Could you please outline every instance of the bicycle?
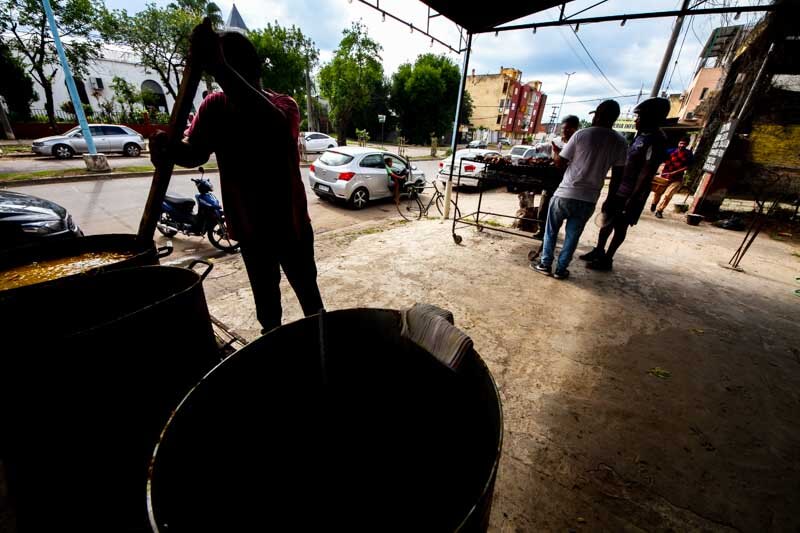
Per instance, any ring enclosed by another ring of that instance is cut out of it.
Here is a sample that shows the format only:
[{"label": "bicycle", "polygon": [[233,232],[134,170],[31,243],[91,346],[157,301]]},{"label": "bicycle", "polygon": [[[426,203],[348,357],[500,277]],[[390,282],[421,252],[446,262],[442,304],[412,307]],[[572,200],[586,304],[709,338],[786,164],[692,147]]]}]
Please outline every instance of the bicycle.
[{"label": "bicycle", "polygon": [[[408,183],[403,186],[403,191],[397,196],[396,205],[398,211],[403,218],[408,221],[421,219],[423,216],[427,216],[432,205],[435,205],[441,217],[444,215],[444,203],[445,195],[438,188],[435,181],[428,185],[420,187],[414,184]],[[461,217],[460,211],[455,202],[451,199],[451,211],[457,219]],[[434,191],[430,198],[426,201],[422,194],[427,189],[433,189]]]}]

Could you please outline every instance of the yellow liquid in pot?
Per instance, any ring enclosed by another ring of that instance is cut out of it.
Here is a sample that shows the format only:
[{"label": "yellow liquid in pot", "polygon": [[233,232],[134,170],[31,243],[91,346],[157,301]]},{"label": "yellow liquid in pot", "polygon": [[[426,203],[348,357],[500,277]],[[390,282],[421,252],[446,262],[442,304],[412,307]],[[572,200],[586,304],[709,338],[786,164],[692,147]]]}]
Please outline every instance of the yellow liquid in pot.
[{"label": "yellow liquid in pot", "polygon": [[135,254],[128,252],[110,252],[88,252],[75,256],[46,260],[16,267],[0,272],[0,290],[6,290],[48,281],[84,272],[99,267],[104,266],[130,258]]}]

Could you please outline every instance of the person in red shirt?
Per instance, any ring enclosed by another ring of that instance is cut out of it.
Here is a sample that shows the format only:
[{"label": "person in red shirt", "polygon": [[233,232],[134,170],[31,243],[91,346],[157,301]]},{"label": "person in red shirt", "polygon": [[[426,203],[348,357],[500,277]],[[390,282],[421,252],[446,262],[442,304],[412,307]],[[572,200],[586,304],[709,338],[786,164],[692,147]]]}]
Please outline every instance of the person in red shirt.
[{"label": "person in red shirt", "polygon": [[240,33],[230,32],[218,36],[205,34],[199,39],[193,39],[193,53],[224,91],[211,93],[204,99],[183,141],[176,146],[167,146],[165,134],[159,134],[151,142],[151,157],[156,164],[168,160],[186,168],[204,164],[212,152],[216,154],[227,222],[232,236],[239,241],[242,255],[252,287],[258,318],[264,332],[280,326],[282,314],[280,288],[280,271],[281,267],[295,292],[306,316],[318,313],[324,307],[318,286],[313,244],[313,231],[308,214],[305,190],[300,172],[297,144],[300,118],[297,103],[289,96],[261,89],[261,62],[251,42]]},{"label": "person in red shirt", "polygon": [[690,141],[689,137],[682,137],[678,144],[677,148],[669,150],[660,176],[670,181],[665,191],[661,192],[655,193],[650,207],[651,212],[655,212],[656,218],[663,218],[663,211],[669,204],[674,194],[679,190],[683,183],[684,173],[693,162],[693,153],[688,147]]}]

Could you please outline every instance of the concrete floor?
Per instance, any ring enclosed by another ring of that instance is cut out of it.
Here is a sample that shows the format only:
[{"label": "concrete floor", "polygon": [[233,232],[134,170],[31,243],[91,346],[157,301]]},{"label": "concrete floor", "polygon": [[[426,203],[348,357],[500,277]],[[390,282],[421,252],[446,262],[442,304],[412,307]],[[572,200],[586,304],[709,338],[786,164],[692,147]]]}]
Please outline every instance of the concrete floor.
[{"label": "concrete floor", "polygon": [[[505,436],[491,519],[491,531],[797,531],[800,527],[798,479],[800,475],[800,330],[797,319],[800,300],[794,293],[800,264],[797,247],[761,236],[743,261],[744,274],[723,268],[744,235],[704,225],[692,229],[674,214],[661,221],[646,213],[619,251],[613,273],[588,272],[576,259],[570,280],[563,282],[532,273],[525,256],[532,243],[513,237],[465,228],[463,245],[454,245],[448,224],[436,219],[402,224],[397,216],[380,222],[366,222],[318,235],[316,245],[320,286],[328,309],[363,307],[407,308],[416,302],[430,302],[454,311],[457,325],[469,334],[493,373],[503,397]],[[258,335],[251,295],[240,257],[220,259],[205,286],[211,312],[250,339]],[[283,282],[285,322],[302,316],[291,289]],[[494,210],[514,213],[515,197],[498,193],[487,199]],[[596,238],[597,228],[589,223],[578,252],[586,251]]]}]

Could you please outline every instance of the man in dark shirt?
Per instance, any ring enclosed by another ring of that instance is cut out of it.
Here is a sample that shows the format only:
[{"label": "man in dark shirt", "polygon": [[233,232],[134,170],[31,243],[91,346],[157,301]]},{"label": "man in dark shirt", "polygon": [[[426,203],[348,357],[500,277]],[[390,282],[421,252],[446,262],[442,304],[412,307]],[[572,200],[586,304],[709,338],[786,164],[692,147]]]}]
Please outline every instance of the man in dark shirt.
[{"label": "man in dark shirt", "polygon": [[252,44],[241,33],[203,35],[203,40],[193,40],[193,52],[225,91],[211,93],[204,99],[183,141],[176,146],[168,146],[162,134],[151,140],[151,157],[156,164],[168,159],[181,166],[192,167],[205,163],[213,151],[217,155],[225,213],[232,236],[238,240],[255,299],[257,315],[264,332],[280,326],[282,313],[279,283],[281,266],[307,317],[318,312],[324,307],[316,281],[317,272],[314,258],[313,231],[308,214],[304,187],[300,173],[297,140],[299,133],[299,109],[292,97],[260,89],[261,62]]},{"label": "man in dark shirt", "polygon": [[[649,196],[652,180],[666,155],[667,139],[660,129],[670,109],[669,101],[664,98],[651,98],[642,102],[634,109],[637,134],[628,150],[626,163],[621,178],[612,176],[607,198],[602,207],[604,223],[599,233],[598,245],[590,252],[579,257],[583,260],[588,261],[587,268],[607,271],[612,269],[614,255],[626,238],[628,227],[636,224]],[[606,243],[613,232],[613,239],[606,250]]]}]

